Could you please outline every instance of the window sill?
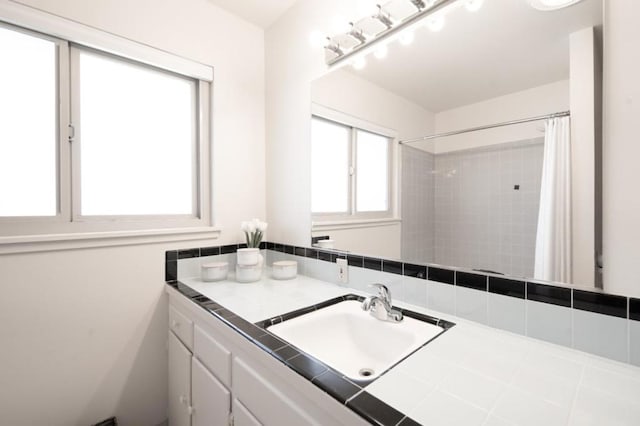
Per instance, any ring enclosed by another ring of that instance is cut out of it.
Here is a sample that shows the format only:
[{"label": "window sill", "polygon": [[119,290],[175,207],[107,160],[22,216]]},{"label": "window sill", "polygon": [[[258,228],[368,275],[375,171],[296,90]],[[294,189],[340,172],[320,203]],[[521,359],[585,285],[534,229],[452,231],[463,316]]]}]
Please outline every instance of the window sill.
[{"label": "window sill", "polygon": [[85,248],[147,244],[165,242],[210,239],[217,239],[220,235],[221,229],[217,227],[198,227],[196,228],[179,228],[124,231],[94,232],[58,234],[47,234],[0,237],[0,254],[22,253]]},{"label": "window sill", "polygon": [[402,221],[398,218],[385,218],[381,219],[370,219],[346,220],[316,221],[312,222],[312,232],[319,231],[324,231],[341,230],[361,228],[369,228],[399,225]]}]

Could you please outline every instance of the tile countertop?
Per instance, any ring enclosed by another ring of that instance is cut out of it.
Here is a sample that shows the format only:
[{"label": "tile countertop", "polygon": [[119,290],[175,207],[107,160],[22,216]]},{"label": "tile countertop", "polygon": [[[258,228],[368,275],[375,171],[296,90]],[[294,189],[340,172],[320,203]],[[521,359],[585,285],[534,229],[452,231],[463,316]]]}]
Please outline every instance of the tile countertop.
[{"label": "tile countertop", "polygon": [[[398,301],[400,307],[454,322],[455,326],[365,387],[367,392],[419,423],[433,425],[545,425],[640,425],[640,368],[496,329]],[[182,283],[252,323],[350,293],[364,294],[358,291],[299,275],[295,280],[279,281],[266,278],[256,283],[242,284],[232,281],[208,283],[196,278],[181,279]]]}]

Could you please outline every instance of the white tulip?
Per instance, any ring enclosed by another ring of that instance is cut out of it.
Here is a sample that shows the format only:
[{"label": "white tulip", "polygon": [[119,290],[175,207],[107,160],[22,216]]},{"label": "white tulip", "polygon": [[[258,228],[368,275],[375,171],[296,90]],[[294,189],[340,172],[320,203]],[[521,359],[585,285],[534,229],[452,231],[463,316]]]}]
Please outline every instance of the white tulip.
[{"label": "white tulip", "polygon": [[267,230],[268,224],[265,222],[259,222],[256,227],[257,230],[263,232]]}]

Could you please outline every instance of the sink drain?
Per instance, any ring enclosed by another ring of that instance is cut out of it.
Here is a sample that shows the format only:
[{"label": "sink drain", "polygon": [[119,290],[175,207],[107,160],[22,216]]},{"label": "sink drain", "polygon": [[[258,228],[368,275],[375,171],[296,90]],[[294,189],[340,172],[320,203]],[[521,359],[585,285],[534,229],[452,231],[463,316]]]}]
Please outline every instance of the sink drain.
[{"label": "sink drain", "polygon": [[363,377],[368,377],[373,375],[375,371],[369,368],[363,368],[359,370],[359,375]]}]

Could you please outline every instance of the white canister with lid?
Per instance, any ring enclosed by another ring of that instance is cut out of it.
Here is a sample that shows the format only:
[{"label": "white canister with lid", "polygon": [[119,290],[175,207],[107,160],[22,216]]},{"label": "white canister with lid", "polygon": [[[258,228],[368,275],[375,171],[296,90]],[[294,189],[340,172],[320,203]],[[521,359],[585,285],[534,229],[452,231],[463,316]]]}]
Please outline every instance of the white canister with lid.
[{"label": "white canister with lid", "polygon": [[272,278],[279,280],[283,280],[292,279],[296,277],[297,273],[297,261],[283,260],[285,261],[279,261],[273,262],[272,267]]},{"label": "white canister with lid", "polygon": [[228,262],[209,262],[201,265],[201,276],[203,281],[211,282],[223,280],[227,278],[228,272]]}]

